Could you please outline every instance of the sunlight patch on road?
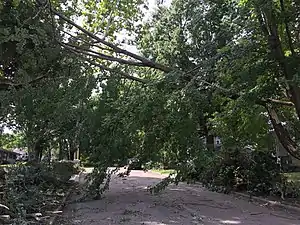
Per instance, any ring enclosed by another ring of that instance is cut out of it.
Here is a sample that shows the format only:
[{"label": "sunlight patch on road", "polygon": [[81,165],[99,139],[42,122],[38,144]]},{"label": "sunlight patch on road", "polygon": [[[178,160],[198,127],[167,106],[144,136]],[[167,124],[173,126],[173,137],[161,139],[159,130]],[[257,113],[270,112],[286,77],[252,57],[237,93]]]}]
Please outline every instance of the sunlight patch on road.
[{"label": "sunlight patch on road", "polygon": [[169,188],[170,191],[182,191],[186,192],[186,190],[182,188]]},{"label": "sunlight patch on road", "polygon": [[229,220],[224,220],[220,221],[222,224],[241,224],[241,221]]},{"label": "sunlight patch on road", "polygon": [[79,174],[74,174],[76,175],[72,175],[72,177],[68,180],[70,181],[79,182],[80,177]]},{"label": "sunlight patch on road", "polygon": [[135,187],[138,189],[142,189],[147,190],[148,188],[148,186],[139,186]]},{"label": "sunlight patch on road", "polygon": [[145,221],[140,224],[151,225],[168,225],[168,224],[157,222]]}]

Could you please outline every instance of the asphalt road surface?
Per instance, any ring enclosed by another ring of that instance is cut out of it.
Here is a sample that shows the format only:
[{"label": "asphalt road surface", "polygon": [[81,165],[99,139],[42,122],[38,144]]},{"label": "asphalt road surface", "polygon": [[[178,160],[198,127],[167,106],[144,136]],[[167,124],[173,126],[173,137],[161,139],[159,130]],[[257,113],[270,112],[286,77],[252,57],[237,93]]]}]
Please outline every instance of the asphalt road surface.
[{"label": "asphalt road surface", "polygon": [[222,194],[209,191],[198,185],[179,184],[178,186],[171,185],[164,191],[156,195],[150,194],[147,190],[148,186],[158,183],[164,176],[154,172],[132,171],[130,177],[122,178],[115,176],[111,182],[110,189],[101,200],[81,202],[68,205],[65,209],[61,219],[57,224],[66,225],[109,225],[114,224],[137,225],[173,225],[177,224],[186,225],[192,224],[213,225],[222,225],[226,224],[233,225],[300,225],[300,214],[277,209],[268,208],[252,202],[229,195]]}]

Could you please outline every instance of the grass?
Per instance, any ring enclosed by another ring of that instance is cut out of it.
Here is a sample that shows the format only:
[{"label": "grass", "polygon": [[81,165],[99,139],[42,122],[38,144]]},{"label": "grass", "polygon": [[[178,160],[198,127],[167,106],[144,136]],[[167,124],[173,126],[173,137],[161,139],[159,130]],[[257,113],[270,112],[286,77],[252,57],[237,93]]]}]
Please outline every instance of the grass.
[{"label": "grass", "polygon": [[289,173],[285,173],[283,174],[287,177],[287,181],[291,184],[292,190],[291,188],[291,193],[295,194],[295,196],[288,200],[290,201],[294,204],[295,203],[298,205],[300,205],[300,196],[299,198],[300,192],[300,172],[291,172]]},{"label": "grass", "polygon": [[172,173],[175,173],[176,171],[172,169],[165,169],[167,170],[163,169],[153,169],[150,171],[158,173],[165,175],[168,175]]},{"label": "grass", "polygon": [[300,185],[300,172],[293,172],[289,173],[285,173],[284,175],[287,177],[288,181],[290,181]]},{"label": "grass", "polygon": [[28,163],[26,162],[17,162],[19,163],[11,164],[0,164],[0,167],[9,167],[7,168],[11,167],[14,167],[20,165],[25,165]]}]

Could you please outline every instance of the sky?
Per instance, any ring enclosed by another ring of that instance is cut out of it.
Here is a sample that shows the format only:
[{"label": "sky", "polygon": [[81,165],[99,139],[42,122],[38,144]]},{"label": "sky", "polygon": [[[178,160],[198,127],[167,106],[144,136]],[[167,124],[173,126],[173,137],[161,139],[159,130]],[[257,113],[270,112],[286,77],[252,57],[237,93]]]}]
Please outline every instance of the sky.
[{"label": "sky", "polygon": [[[148,9],[143,9],[145,14],[145,17],[144,17],[142,22],[144,22],[148,21],[151,17],[152,14],[156,11],[158,7],[158,1],[160,5],[162,5],[168,7],[171,5],[172,0],[148,0]],[[138,54],[138,50],[137,50],[136,46],[123,44],[122,47],[126,49],[128,51]],[[123,40],[126,35],[126,33],[119,33],[121,34],[117,35],[117,41]],[[75,22],[79,25],[82,25],[82,20],[84,19],[79,17]],[[74,33],[76,30],[76,28],[74,28]],[[138,22],[140,22],[139,20]]]},{"label": "sky", "polygon": [[[157,7],[157,1],[159,1],[161,5],[168,7],[171,5],[172,0],[148,0],[148,4],[149,8],[145,13],[146,13],[145,17],[143,21],[148,21],[151,17],[152,14],[156,11]],[[132,52],[138,54],[138,50],[137,50],[136,46],[124,45],[123,47],[127,50]],[[120,37],[124,38],[121,36],[120,36]]]},{"label": "sky", "polygon": [[8,128],[9,127],[4,127],[3,132],[3,133],[8,134],[12,134],[13,132],[14,131]]},{"label": "sky", "polygon": [[[149,6],[148,10],[144,9],[145,11],[145,16],[143,22],[144,22],[148,21],[151,17],[151,14],[153,14],[157,8],[157,0],[148,0],[148,6]],[[138,54],[138,50],[137,50],[136,46],[124,44],[121,46],[126,49],[128,51]],[[127,35],[125,34],[121,34],[117,36],[117,40],[122,40]]]}]

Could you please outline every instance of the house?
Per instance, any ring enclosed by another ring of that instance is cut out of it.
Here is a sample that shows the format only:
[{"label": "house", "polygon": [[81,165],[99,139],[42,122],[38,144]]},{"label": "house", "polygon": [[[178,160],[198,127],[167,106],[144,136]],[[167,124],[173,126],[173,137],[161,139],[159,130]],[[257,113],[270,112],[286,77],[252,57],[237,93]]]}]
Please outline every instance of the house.
[{"label": "house", "polygon": [[277,136],[276,136],[274,132],[273,133],[273,134],[275,138],[275,145],[276,155],[280,160],[280,162],[283,167],[293,169],[300,168],[300,160],[297,159],[290,155],[282,145],[279,140]]},{"label": "house", "polygon": [[13,148],[13,152],[17,153],[18,155],[16,160],[19,161],[27,161],[28,159],[28,152],[23,149],[19,148],[15,148],[14,150]]},{"label": "house", "polygon": [[11,164],[15,163],[17,158],[19,154],[20,153],[18,153],[11,151],[3,149],[0,149],[0,164]]},{"label": "house", "polygon": [[[220,150],[222,145],[221,140],[221,138],[217,136],[214,136],[213,139],[213,149],[218,150]],[[207,139],[206,137],[202,137],[200,140],[202,141],[204,145],[207,145]]]}]

